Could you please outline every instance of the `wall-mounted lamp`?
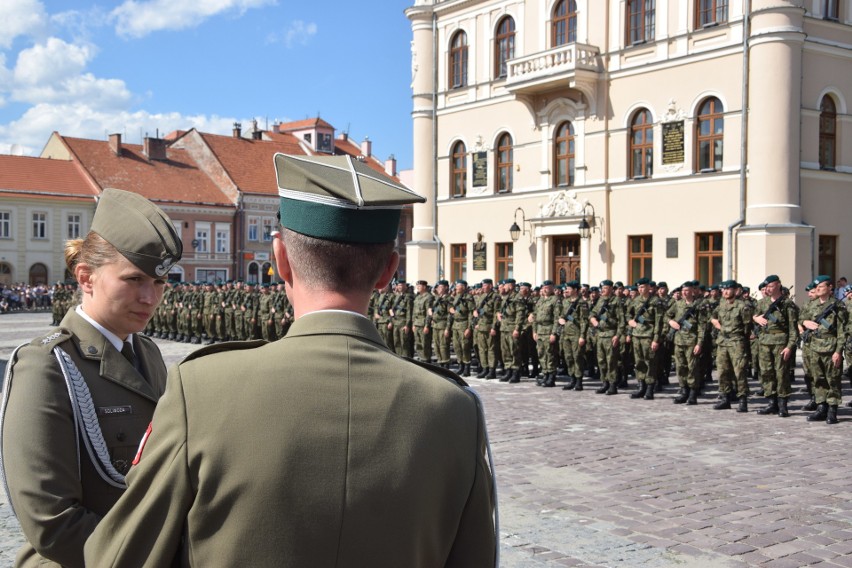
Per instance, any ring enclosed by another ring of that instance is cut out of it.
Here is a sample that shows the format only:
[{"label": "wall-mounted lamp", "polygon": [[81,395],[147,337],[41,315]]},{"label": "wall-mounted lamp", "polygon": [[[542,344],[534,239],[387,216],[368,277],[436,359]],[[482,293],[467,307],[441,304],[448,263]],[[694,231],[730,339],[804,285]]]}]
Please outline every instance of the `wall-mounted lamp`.
[{"label": "wall-mounted lamp", "polygon": [[588,239],[591,237],[591,233],[596,230],[595,213],[594,208],[590,203],[586,202],[583,207],[583,216],[578,227],[579,234],[581,239]]},{"label": "wall-mounted lamp", "polygon": [[[531,222],[526,220],[524,211],[520,207],[516,209],[514,216],[514,221],[509,230],[512,241],[517,242],[521,234],[529,234],[529,239],[532,243],[532,231]],[[522,224],[520,227],[517,222],[517,214],[519,211],[522,215]],[[529,224],[529,231],[525,228]]]}]

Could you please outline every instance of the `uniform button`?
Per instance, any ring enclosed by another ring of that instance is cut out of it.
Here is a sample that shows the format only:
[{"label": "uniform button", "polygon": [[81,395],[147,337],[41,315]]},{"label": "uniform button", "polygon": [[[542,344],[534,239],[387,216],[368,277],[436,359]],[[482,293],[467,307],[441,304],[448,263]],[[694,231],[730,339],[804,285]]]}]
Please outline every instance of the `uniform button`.
[{"label": "uniform button", "polygon": [[87,349],[87,351],[89,354],[93,354],[97,353],[97,348],[93,346],[89,346]]}]

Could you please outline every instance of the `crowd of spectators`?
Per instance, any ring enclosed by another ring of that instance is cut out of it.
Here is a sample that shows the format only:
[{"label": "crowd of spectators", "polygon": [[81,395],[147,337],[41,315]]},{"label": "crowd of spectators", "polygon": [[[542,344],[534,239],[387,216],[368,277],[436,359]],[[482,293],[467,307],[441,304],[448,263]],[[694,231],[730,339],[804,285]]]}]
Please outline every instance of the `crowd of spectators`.
[{"label": "crowd of spectators", "polygon": [[5,284],[0,283],[0,313],[7,313],[13,311],[27,310],[29,311],[50,309],[52,301],[53,289],[45,284],[31,285],[23,283]]}]

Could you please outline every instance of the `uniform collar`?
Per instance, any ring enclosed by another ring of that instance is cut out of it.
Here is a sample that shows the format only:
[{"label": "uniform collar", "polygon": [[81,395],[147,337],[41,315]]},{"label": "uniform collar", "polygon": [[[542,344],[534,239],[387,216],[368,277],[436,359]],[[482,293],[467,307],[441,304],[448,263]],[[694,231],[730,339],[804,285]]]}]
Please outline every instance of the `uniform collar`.
[{"label": "uniform collar", "polygon": [[86,314],[81,305],[78,305],[75,310],[77,313],[97,330],[114,346],[117,351],[121,352],[125,341],[128,341],[133,347],[133,334],[128,335],[127,339],[124,341],[96,321],[87,314]]}]

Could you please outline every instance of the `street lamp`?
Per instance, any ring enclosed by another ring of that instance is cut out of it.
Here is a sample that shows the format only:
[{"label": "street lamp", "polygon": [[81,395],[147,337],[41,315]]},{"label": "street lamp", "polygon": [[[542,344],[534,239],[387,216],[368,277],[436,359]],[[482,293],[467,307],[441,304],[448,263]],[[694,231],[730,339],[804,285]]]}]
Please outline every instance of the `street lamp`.
[{"label": "street lamp", "polygon": [[[580,222],[578,228],[580,238],[584,240],[590,238],[595,226],[595,213],[594,208],[590,203],[586,202],[583,207],[583,217]],[[588,210],[590,210],[590,214],[586,214]]]},{"label": "street lamp", "polygon": [[[532,234],[531,223],[526,220],[524,210],[519,207],[515,211],[513,224],[509,228],[510,235],[513,242],[517,242],[522,233],[525,234],[529,234],[530,243],[532,240]],[[517,220],[517,215],[519,211],[522,215],[521,226],[518,225]],[[530,229],[528,232],[525,227],[526,225],[530,225]]]}]

